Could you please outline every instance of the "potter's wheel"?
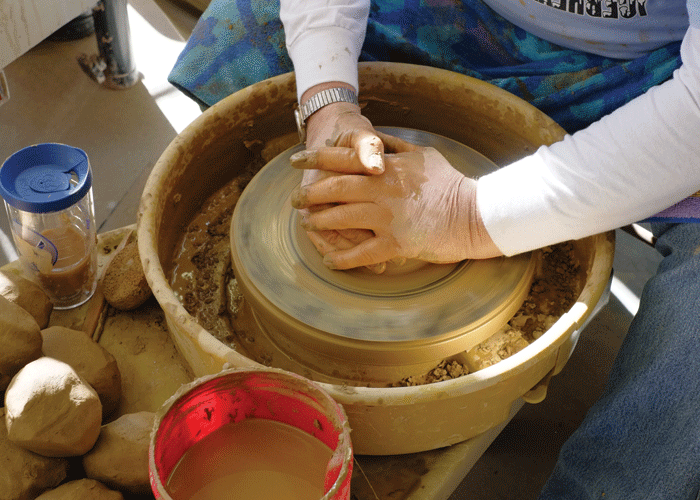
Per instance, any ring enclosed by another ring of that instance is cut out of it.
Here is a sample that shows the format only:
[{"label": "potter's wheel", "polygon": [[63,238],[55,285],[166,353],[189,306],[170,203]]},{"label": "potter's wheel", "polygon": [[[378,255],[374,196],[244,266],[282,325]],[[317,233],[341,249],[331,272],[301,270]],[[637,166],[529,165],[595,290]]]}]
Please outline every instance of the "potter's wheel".
[{"label": "potter's wheel", "polygon": [[[280,154],[266,165],[246,187],[235,207],[231,227],[232,262],[234,273],[255,315],[258,325],[287,356],[307,359],[317,370],[335,373],[345,370],[346,362],[356,370],[359,377],[374,379],[407,375],[430,368],[430,364],[469,349],[499,330],[515,313],[528,293],[536,263],[535,254],[529,253],[509,258],[467,261],[446,265],[409,262],[401,268],[391,267],[381,276],[364,269],[333,271],[325,267],[320,256],[300,226],[298,212],[291,207],[290,193],[301,182],[302,172],[289,166],[289,156],[303,148],[299,145]],[[434,147],[443,154],[454,167],[470,177],[483,175],[497,168],[492,162],[472,149],[442,136],[410,129],[382,128],[381,130],[415,144]],[[396,367],[396,371],[377,368],[382,374],[367,374],[379,366]]]}]

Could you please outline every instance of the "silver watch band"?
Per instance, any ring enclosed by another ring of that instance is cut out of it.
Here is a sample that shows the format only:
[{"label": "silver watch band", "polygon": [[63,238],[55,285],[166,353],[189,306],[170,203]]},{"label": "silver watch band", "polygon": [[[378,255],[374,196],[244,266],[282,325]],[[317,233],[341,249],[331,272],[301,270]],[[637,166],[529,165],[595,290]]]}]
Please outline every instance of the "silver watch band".
[{"label": "silver watch band", "polygon": [[314,113],[326,105],[338,102],[347,102],[359,105],[357,95],[353,91],[343,87],[337,87],[319,91],[311,97],[302,105],[297,108],[294,112],[298,131],[301,143],[304,143],[306,139],[306,120]]}]

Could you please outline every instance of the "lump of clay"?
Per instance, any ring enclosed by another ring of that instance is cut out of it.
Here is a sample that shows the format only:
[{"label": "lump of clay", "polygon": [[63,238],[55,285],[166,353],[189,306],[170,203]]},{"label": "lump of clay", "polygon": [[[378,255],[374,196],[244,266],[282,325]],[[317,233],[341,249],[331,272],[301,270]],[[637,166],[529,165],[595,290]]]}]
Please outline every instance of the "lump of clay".
[{"label": "lump of clay", "polygon": [[23,277],[18,273],[10,269],[6,270],[0,270],[0,294],[12,302],[23,308],[33,316],[40,328],[44,328],[48,325],[51,313],[53,309],[53,305],[48,296],[40,286],[33,282]]},{"label": "lump of clay", "polygon": [[19,306],[0,295],[0,347],[0,391],[5,389],[14,375],[25,365],[41,356],[41,349],[42,341],[39,326],[32,316]]},{"label": "lump of clay", "polygon": [[13,378],[5,394],[5,421],[9,439],[17,445],[44,456],[53,457],[63,457],[83,455],[92,448],[100,433],[102,414],[102,406],[95,390],[66,363],[47,357],[41,357],[22,368]]},{"label": "lump of clay", "polygon": [[95,342],[84,332],[59,326],[53,326],[40,331],[43,340],[42,349],[44,355],[58,360],[68,364],[97,392],[103,407],[103,419],[111,414],[118,408],[121,395],[121,375],[116,360],[113,355],[100,345]]},{"label": "lump of clay", "polygon": [[120,310],[130,310],[139,307],[150,297],[151,291],[146,279],[141,263],[136,238],[117,252],[108,265],[103,278],[103,293],[106,301],[112,306]]},{"label": "lump of clay", "polygon": [[87,477],[100,481],[113,488],[137,494],[143,494],[151,492],[149,478],[148,455],[150,435],[154,422],[155,414],[150,412],[139,412],[124,415],[114,421],[103,426],[98,440],[93,449],[83,457],[83,467]]},{"label": "lump of clay", "polygon": [[[9,441],[5,425],[0,425],[0,484],[0,497],[4,500],[32,500],[39,494],[47,489],[56,487],[66,478],[68,469],[68,460],[64,458],[50,458],[35,454]],[[0,422],[5,420],[5,409],[0,407]]]},{"label": "lump of clay", "polygon": [[66,483],[37,497],[36,500],[123,500],[123,495],[119,492],[111,490],[99,482],[91,479],[80,479]]}]

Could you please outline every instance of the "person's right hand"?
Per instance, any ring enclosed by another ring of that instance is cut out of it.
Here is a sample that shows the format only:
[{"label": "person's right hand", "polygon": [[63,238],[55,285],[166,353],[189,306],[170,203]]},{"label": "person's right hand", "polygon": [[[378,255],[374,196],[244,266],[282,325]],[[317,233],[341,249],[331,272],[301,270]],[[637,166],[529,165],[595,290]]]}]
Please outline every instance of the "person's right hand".
[{"label": "person's right hand", "polygon": [[476,204],[476,182],[455,170],[437,150],[413,145],[397,138],[380,134],[385,144],[397,153],[385,155],[385,173],[377,176],[362,175],[362,168],[348,151],[338,148],[325,148],[318,151],[315,168],[322,168],[339,174],[299,188],[292,196],[293,207],[300,209],[316,205],[327,205],[331,207],[302,216],[302,225],[309,231],[357,229],[370,230],[374,236],[351,248],[326,253],[324,263],[332,269],[347,269],[360,266],[367,266],[397,258],[413,258],[436,263],[456,262],[465,259],[494,257],[501,254],[489,236],[480,218]]}]

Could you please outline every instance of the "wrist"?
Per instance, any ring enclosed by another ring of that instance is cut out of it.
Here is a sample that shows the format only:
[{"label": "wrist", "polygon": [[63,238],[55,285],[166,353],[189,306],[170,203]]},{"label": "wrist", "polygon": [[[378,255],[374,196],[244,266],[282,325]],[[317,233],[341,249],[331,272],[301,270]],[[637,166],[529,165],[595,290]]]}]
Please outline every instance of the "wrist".
[{"label": "wrist", "polygon": [[[298,107],[295,111],[295,116],[301,142],[309,143],[308,137],[314,143],[318,142],[318,129],[324,128],[317,125],[345,112],[361,113],[357,100],[357,95],[355,89],[347,83],[334,81],[316,85],[306,90],[302,95]],[[329,138],[320,138],[322,142]]]},{"label": "wrist", "polygon": [[504,255],[495,244],[489,235],[478,207],[476,194],[477,188],[477,181],[465,176],[459,184],[462,212],[466,215],[467,220],[462,219],[464,228],[466,228],[466,235],[467,241],[464,242],[465,246],[471,249],[471,255],[467,258],[478,259],[482,259],[495,257]]},{"label": "wrist", "polygon": [[339,116],[343,114],[350,113],[360,114],[360,107],[350,103],[340,102],[328,105],[318,111],[308,118],[306,125],[306,146],[310,149],[327,146],[334,146],[333,142],[338,129],[335,125]]},{"label": "wrist", "polygon": [[300,98],[299,103],[301,105],[305,104],[312,96],[318,93],[323,90],[334,88],[345,88],[357,94],[357,90],[350,84],[344,82],[338,81],[332,81],[315,85],[304,91]]}]

